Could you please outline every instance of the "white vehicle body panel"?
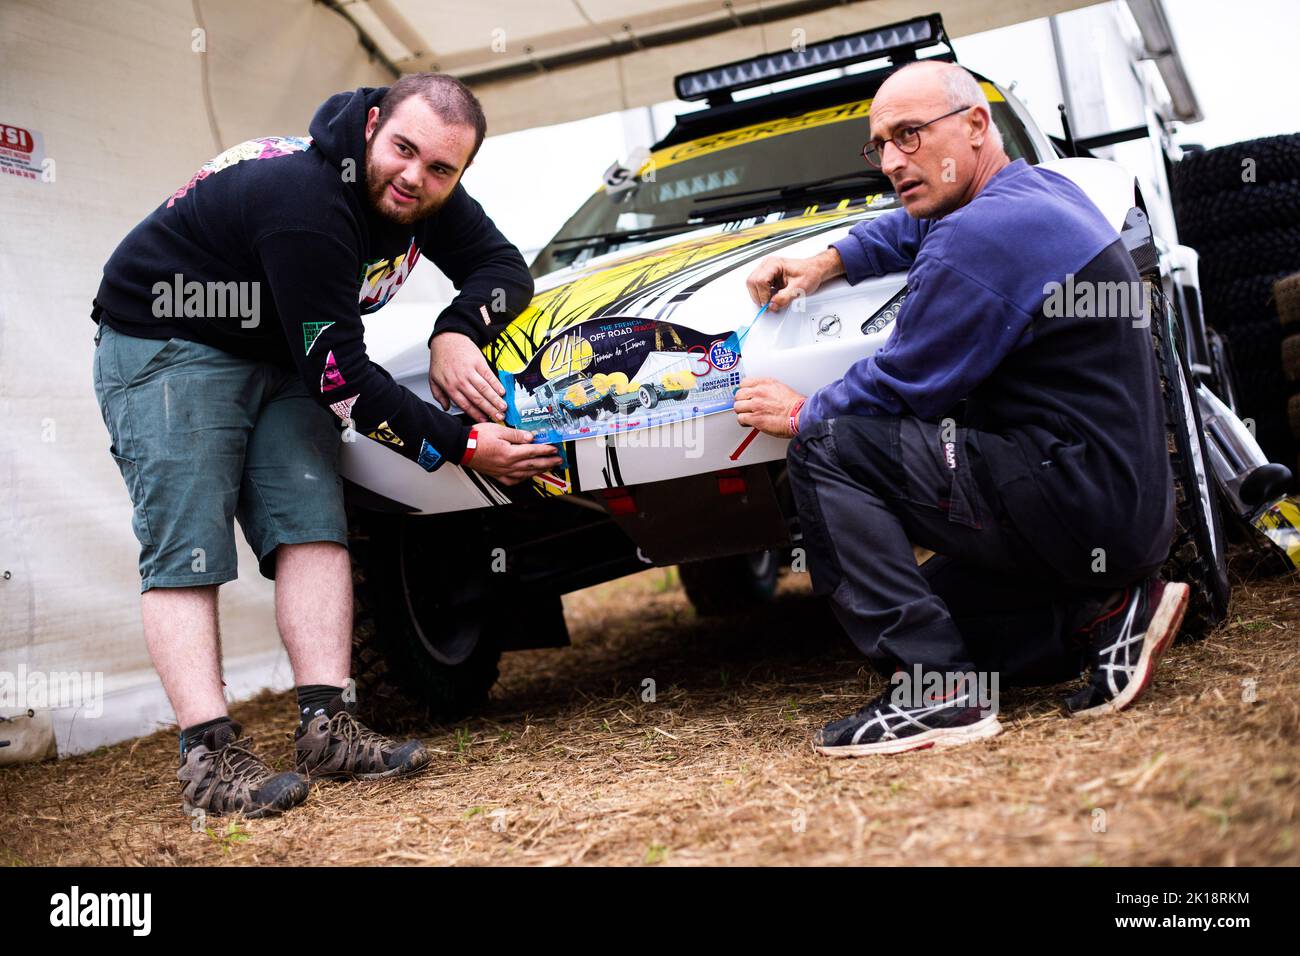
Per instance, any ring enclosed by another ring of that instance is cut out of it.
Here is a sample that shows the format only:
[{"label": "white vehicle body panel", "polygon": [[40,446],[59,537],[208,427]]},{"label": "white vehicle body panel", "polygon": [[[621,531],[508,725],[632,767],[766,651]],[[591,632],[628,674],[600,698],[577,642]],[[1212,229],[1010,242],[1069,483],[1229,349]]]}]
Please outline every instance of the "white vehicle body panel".
[{"label": "white vehicle body panel", "polygon": [[[774,377],[806,395],[839,378],[856,362],[873,354],[892,333],[892,320],[866,335],[861,328],[904,289],[905,273],[867,279],[851,288],[843,278],[826,283],[817,293],[779,313],[766,312],[757,318],[744,283],[762,253],[805,258],[845,236],[853,223],[874,218],[897,204],[888,201],[881,207],[863,209],[803,228],[797,223],[783,233],[763,237],[764,227],[780,218],[752,219],[725,226],[713,225],[600,256],[548,275],[537,282],[537,295],[637,257],[664,254],[705,237],[742,237],[749,230],[761,239],[691,263],[686,269],[620,302],[616,315],[651,318],[722,337],[753,322],[742,347],[744,375]],[[622,433],[601,435],[565,443],[576,485],[582,492],[665,480],[782,459],[788,441],[750,432],[729,410]],[[420,513],[439,513],[511,503],[505,491],[451,463],[431,474],[379,444],[359,437],[344,444],[341,472],[347,479]],[[1112,162],[1090,159],[1055,159],[1042,164],[1077,183],[1119,233],[1134,202],[1134,177]],[[428,349],[422,339],[380,361],[399,383],[431,402],[427,380]]]}]

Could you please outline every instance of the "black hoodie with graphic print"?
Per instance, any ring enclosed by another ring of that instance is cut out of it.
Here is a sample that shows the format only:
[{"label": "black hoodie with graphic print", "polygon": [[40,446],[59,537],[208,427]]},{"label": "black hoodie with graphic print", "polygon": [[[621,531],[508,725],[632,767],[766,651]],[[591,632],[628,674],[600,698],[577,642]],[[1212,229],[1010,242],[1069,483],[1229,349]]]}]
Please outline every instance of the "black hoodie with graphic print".
[{"label": "black hoodie with graphic print", "polygon": [[245,142],[215,157],[128,234],[107,262],[91,316],[124,334],[148,338],[181,338],[211,345],[237,355],[297,368],[314,396],[354,429],[432,471],[446,460],[461,461],[470,427],[400,386],[366,355],[361,315],[379,309],[396,291],[423,255],[455,283],[459,294],[434,322],[432,336],[454,330],[485,346],[529,303],[534,287],[523,258],[459,183],[437,213],[410,225],[399,225],[377,214],[366,192],[364,129],[369,108],[378,105],[386,89],[365,88],[333,95],[320,107],[310,125],[310,137],[275,137]]}]

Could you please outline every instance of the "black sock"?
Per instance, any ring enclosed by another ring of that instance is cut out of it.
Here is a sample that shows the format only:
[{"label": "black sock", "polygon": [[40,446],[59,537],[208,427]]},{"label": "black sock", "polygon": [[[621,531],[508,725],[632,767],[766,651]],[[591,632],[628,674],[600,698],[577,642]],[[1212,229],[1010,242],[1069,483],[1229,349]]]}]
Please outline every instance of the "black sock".
[{"label": "black sock", "polygon": [[192,726],[181,730],[179,735],[180,739],[180,751],[182,758],[188,750],[202,742],[202,737],[205,731],[221,723],[234,723],[229,716],[222,716]]},{"label": "black sock", "polygon": [[342,694],[344,688],[330,685],[301,685],[296,688],[300,722],[300,726],[305,726],[312,717],[324,711],[326,707],[333,698]]}]

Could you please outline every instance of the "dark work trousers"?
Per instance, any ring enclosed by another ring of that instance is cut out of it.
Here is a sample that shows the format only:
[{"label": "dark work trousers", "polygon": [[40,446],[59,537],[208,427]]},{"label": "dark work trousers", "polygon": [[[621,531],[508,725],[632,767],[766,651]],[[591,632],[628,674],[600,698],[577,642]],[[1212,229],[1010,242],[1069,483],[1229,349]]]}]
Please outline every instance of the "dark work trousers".
[{"label": "dark work trousers", "polygon": [[[970,457],[977,452],[968,429],[910,418],[849,416],[816,423],[791,443],[788,455],[789,473],[816,593],[830,597],[835,614],[852,640],[882,674],[920,665],[924,671],[997,671],[1003,685],[1054,683],[1076,677],[1084,666],[1083,647],[1074,631],[1114,590],[1084,591],[1061,583],[1007,518],[1002,504],[979,487]],[[912,544],[937,553],[918,568]]]}]

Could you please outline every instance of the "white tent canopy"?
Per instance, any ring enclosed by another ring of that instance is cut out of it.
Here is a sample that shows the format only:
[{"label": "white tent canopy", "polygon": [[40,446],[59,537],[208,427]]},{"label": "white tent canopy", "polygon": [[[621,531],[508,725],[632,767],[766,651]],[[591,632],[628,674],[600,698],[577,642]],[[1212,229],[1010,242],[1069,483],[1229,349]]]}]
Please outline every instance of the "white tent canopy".
[{"label": "white tent canopy", "polygon": [[328,4],[355,23],[361,39],[394,72],[432,71],[452,73],[468,83],[482,100],[494,134],[662,102],[673,98],[672,78],[679,73],[789,48],[800,39],[812,42],[940,11],[949,36],[958,37],[1086,6],[1096,0],[926,0],[724,0],[508,0],[470,5],[457,0],[333,0]]}]

